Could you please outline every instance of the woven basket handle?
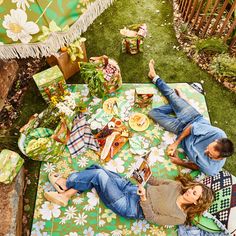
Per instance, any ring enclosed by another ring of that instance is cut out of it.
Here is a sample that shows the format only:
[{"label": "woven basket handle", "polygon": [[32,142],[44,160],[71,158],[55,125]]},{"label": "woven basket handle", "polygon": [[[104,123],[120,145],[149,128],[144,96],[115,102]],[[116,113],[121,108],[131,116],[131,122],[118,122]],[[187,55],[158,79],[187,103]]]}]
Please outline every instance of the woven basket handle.
[{"label": "woven basket handle", "polygon": [[[64,119],[61,123],[61,126],[58,132],[57,133],[52,135],[52,137],[54,140],[63,144],[67,144],[68,141],[70,136],[70,131],[67,126],[65,121]],[[66,136],[65,140],[60,139],[59,136],[63,133],[65,132],[66,129]]]}]

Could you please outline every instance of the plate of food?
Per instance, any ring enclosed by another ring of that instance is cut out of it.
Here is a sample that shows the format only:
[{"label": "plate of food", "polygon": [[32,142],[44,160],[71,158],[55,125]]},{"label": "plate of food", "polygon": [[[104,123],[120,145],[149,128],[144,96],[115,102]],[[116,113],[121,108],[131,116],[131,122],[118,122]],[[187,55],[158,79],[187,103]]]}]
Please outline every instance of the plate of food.
[{"label": "plate of food", "polygon": [[129,119],[129,125],[133,130],[138,131],[142,131],[146,130],[149,126],[149,121],[148,117],[144,114],[140,113],[136,113],[132,115],[131,115]]},{"label": "plate of food", "polygon": [[117,115],[118,113],[118,98],[116,97],[112,98],[110,98],[105,101],[104,100],[103,106],[103,110],[108,114]]}]

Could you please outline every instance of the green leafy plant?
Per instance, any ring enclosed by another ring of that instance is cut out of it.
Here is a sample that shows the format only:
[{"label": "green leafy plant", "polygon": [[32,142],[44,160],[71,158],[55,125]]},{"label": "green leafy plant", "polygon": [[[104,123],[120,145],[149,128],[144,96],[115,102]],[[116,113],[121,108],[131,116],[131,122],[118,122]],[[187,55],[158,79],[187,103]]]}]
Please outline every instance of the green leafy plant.
[{"label": "green leafy plant", "polygon": [[234,57],[230,57],[229,54],[222,54],[214,58],[210,66],[211,71],[215,74],[221,76],[233,77],[234,81],[236,78],[236,58]]},{"label": "green leafy plant", "polygon": [[41,41],[45,41],[52,32],[61,32],[66,31],[70,28],[69,27],[67,24],[64,28],[61,28],[57,25],[55,21],[51,21],[49,24],[49,27],[43,26],[42,27],[42,34],[38,36],[38,40]]},{"label": "green leafy plant", "polygon": [[77,58],[82,59],[84,58],[83,50],[81,46],[84,41],[85,43],[86,39],[84,38],[80,38],[68,46],[67,51],[70,57],[71,61],[75,61]]},{"label": "green leafy plant", "polygon": [[180,29],[179,27],[181,33],[186,33],[188,30],[188,24],[186,23],[184,23],[180,25]]},{"label": "green leafy plant", "polygon": [[90,92],[92,96],[103,97],[105,93],[104,80],[104,76],[102,71],[98,70],[97,70],[95,65],[90,63],[80,63],[80,70],[81,76],[84,81],[88,86]]},{"label": "green leafy plant", "polygon": [[203,39],[197,40],[195,44],[196,52],[207,52],[222,53],[226,52],[228,50],[228,46],[224,43],[222,39],[218,38],[209,38],[207,39]]}]

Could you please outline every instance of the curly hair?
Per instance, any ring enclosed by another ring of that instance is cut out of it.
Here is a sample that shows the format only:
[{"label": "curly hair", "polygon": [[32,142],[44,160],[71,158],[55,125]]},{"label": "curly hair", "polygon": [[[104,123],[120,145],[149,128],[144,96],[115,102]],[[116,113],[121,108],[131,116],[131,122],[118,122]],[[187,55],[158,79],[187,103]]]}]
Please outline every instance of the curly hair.
[{"label": "curly hair", "polygon": [[194,204],[186,204],[182,205],[182,209],[183,209],[187,216],[185,223],[187,225],[191,225],[195,216],[201,216],[203,213],[205,211],[210,207],[214,199],[214,194],[212,190],[205,185],[196,181],[192,180],[192,178],[188,175],[180,175],[176,177],[176,180],[180,182],[182,186],[182,189],[181,194],[184,194],[187,190],[196,186],[201,186],[202,188],[202,193],[198,200],[196,205]]}]

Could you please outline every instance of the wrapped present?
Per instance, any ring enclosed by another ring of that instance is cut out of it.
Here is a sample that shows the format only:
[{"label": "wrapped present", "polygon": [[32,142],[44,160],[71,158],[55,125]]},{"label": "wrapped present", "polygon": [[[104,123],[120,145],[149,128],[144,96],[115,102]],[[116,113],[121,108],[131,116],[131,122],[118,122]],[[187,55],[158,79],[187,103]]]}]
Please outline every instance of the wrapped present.
[{"label": "wrapped present", "polygon": [[59,124],[59,125],[55,132],[52,130],[45,128],[37,128],[35,129],[27,135],[25,140],[24,145],[25,152],[27,156],[34,160],[39,161],[57,162],[64,151],[65,150],[67,141],[69,140],[70,132],[65,124],[63,122]]},{"label": "wrapped present", "polygon": [[61,71],[58,66],[55,66],[53,67],[38,73],[33,76],[35,82],[40,91],[41,94],[45,100],[45,101],[49,102],[50,101],[52,96],[56,95],[57,96],[63,96],[66,90],[67,90],[67,86],[65,80]]},{"label": "wrapped present", "polygon": [[149,87],[145,87],[147,88],[136,88],[135,91],[135,105],[138,107],[142,108],[146,107],[152,103],[154,93],[154,89]]},{"label": "wrapped present", "polygon": [[102,55],[104,56],[96,57],[92,57],[88,60],[92,63],[96,65],[97,69],[101,70],[103,73],[104,77],[104,81],[105,93],[112,93],[119,89],[122,85],[122,79],[120,69],[118,63],[113,59],[108,58],[106,55]]},{"label": "wrapped present", "polygon": [[58,65],[62,72],[66,80],[72,76],[80,70],[80,68],[78,64],[78,62],[84,61],[85,63],[87,60],[87,58],[85,46],[84,41],[82,44],[81,42],[81,47],[83,54],[81,58],[78,57],[74,58],[71,59],[71,57],[68,52],[66,48],[59,52],[58,54],[51,56],[47,58],[47,61],[50,66],[53,66]]},{"label": "wrapped present", "polygon": [[125,53],[136,54],[139,52],[143,52],[143,49],[144,39],[146,36],[147,32],[147,28],[146,24],[134,24],[136,25],[131,25],[120,30],[120,32],[122,36],[122,52]]},{"label": "wrapped present", "polygon": [[21,156],[17,153],[10,150],[4,149],[3,149],[0,154],[0,182],[3,183],[7,184],[11,183],[20,170],[24,162],[24,159],[20,157]]}]

